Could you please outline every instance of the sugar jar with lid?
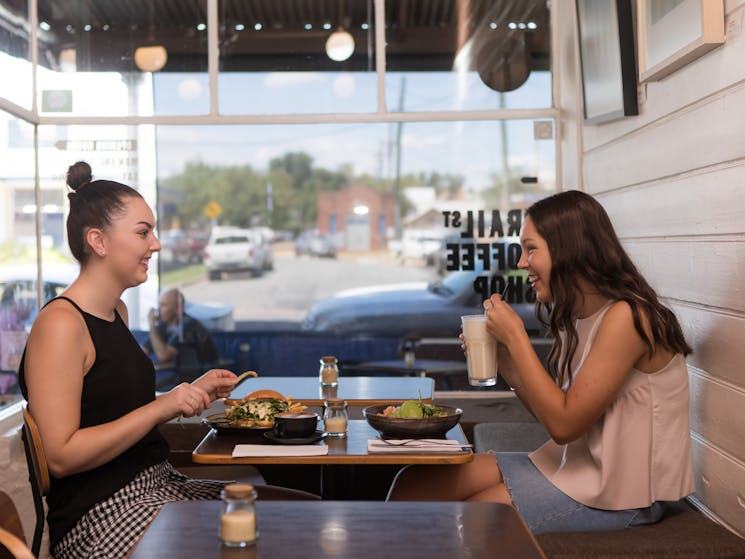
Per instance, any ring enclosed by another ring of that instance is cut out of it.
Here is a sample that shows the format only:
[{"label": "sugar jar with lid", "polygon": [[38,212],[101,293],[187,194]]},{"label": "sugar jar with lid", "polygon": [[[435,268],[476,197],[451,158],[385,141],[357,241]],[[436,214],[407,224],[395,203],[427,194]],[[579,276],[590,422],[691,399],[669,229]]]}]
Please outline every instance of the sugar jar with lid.
[{"label": "sugar jar with lid", "polygon": [[325,356],[320,359],[319,378],[320,385],[334,387],[338,385],[339,369],[337,360],[335,356]]},{"label": "sugar jar with lid", "polygon": [[347,402],[338,398],[330,398],[325,401],[323,415],[324,429],[328,437],[339,438],[346,437],[347,432],[348,420]]},{"label": "sugar jar with lid", "polygon": [[254,544],[257,537],[255,505],[256,491],[252,485],[243,483],[233,483],[225,486],[222,492],[222,507],[220,523],[220,538],[224,546],[233,547],[245,547]]}]

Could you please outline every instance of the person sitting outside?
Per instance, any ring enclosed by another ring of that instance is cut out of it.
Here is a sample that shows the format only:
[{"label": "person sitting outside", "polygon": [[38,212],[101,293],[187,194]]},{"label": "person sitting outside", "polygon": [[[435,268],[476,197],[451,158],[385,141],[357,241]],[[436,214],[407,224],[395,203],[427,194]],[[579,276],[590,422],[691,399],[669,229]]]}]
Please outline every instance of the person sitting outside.
[{"label": "person sitting outside", "polygon": [[185,346],[190,346],[194,349],[196,357],[196,364],[203,365],[215,364],[219,359],[218,351],[214,341],[205,327],[197,320],[184,312],[184,296],[179,290],[174,288],[163,292],[159,298],[157,316],[154,308],[148,313],[149,331],[149,336],[143,345],[144,351],[150,355],[157,366],[164,367],[168,364],[176,364],[183,360],[184,356],[179,356],[179,352],[184,350]]}]

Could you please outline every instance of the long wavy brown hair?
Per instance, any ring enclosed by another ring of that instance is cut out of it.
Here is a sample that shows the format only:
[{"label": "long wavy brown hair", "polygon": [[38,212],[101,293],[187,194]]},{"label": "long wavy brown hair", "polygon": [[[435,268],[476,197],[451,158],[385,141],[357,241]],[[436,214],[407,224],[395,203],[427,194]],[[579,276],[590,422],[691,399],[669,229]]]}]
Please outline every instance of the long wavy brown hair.
[{"label": "long wavy brown hair", "polygon": [[[581,294],[578,279],[583,279],[604,296],[615,301],[625,301],[630,305],[635,328],[645,343],[651,357],[656,343],[674,353],[690,354],[691,350],[685,339],[678,321],[673,312],[659,302],[657,294],[639,272],[623,248],[603,207],[591,196],[579,191],[566,191],[545,198],[533,204],[526,212],[537,230],[547,243],[552,263],[549,281],[552,301],[548,303],[538,302],[536,312],[538,317],[549,329],[554,338],[554,344],[548,358],[549,372],[561,383],[569,374],[570,364],[577,348],[578,338],[574,323],[574,309]],[[649,320],[651,338],[642,326],[642,314]]]}]

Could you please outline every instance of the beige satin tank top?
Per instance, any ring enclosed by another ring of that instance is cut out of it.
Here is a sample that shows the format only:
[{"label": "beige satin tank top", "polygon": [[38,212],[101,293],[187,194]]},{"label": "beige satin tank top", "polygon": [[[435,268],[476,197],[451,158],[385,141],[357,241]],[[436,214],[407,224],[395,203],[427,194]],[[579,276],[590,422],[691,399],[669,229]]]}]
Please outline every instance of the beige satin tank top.
[{"label": "beige satin tank top", "polygon": [[[689,389],[687,368],[683,354],[677,354],[661,370],[648,374],[632,368],[613,403],[597,423],[583,437],[562,446],[551,440],[529,455],[534,464],[557,488],[584,505],[607,510],[617,510],[646,507],[657,501],[674,501],[695,492],[689,425]],[[589,317],[577,320],[578,346],[571,368],[572,379],[577,377],[588,354],[602,319],[609,308],[610,304]],[[568,381],[562,388],[566,391],[569,385]]]}]

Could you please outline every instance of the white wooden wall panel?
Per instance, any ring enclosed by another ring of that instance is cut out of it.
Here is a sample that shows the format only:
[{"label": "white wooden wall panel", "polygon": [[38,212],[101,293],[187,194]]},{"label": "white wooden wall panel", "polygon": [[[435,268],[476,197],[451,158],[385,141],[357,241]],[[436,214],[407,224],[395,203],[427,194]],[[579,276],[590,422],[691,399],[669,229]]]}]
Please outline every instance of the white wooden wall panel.
[{"label": "white wooden wall panel", "polygon": [[689,376],[691,400],[691,429],[714,447],[722,449],[739,461],[745,464],[745,414],[745,390],[726,385],[705,376],[701,372],[691,368]]},{"label": "white wooden wall panel", "polygon": [[562,189],[581,187],[580,163],[581,159],[581,144],[578,140],[584,118],[580,101],[582,93],[577,89],[581,82],[579,77],[578,50],[575,46],[577,41],[576,30],[577,23],[574,2],[565,9],[554,11],[552,16],[556,18],[556,27],[552,29],[552,48],[556,47],[561,54],[556,57],[553,78],[556,82],[560,117],[555,130],[555,140],[560,143],[561,155],[560,176],[557,181]]},{"label": "white wooden wall panel", "polygon": [[745,7],[745,0],[725,0],[725,14],[729,14],[736,9]]},{"label": "white wooden wall panel", "polygon": [[657,121],[614,142],[598,148],[591,153],[585,153],[584,182],[587,191],[593,193],[646,182],[663,177],[669,177],[729,161],[745,160],[745,81],[740,86],[675,114],[674,116]]},{"label": "white wooden wall panel", "polygon": [[701,235],[745,233],[745,161],[716,168],[710,172],[698,172],[666,181],[656,182],[595,195],[608,212],[620,239],[657,236],[674,237]]},{"label": "white wooden wall panel", "polygon": [[694,242],[685,239],[665,241],[657,240],[633,240],[624,242],[624,246],[634,262],[657,292],[664,297],[725,309],[741,313],[745,312],[745,245],[744,239],[730,238],[708,240],[698,240]]},{"label": "white wooden wall panel", "polygon": [[741,463],[708,444],[698,437],[694,437],[692,446],[697,489],[696,496],[716,517],[745,538],[745,464]]},{"label": "white wooden wall panel", "polygon": [[583,190],[595,195],[608,211],[621,240],[640,270],[677,314],[694,353],[688,359],[691,384],[691,422],[694,441],[694,464],[697,474],[697,501],[745,538],[745,312],[745,93],[745,0],[725,0],[725,11],[729,25],[726,43],[660,81],[640,85],[640,115],[598,125],[584,125],[578,137],[582,142]]},{"label": "white wooden wall panel", "polygon": [[[687,363],[710,376],[745,390],[745,318],[724,312],[682,304],[671,304],[671,308],[678,318],[687,340],[694,352],[687,357]],[[736,410],[745,418],[745,405]],[[736,436],[745,441],[745,428]]]}]

